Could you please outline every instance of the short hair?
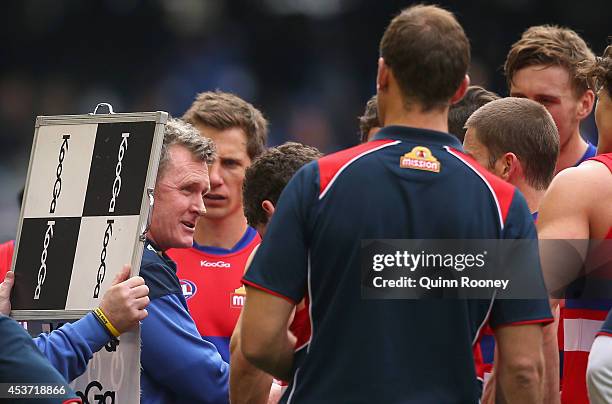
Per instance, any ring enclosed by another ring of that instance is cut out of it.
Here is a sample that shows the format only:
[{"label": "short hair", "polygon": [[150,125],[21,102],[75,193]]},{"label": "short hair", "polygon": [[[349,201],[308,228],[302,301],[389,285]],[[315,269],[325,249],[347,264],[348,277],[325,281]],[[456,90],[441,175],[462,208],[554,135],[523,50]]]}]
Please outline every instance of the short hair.
[{"label": "short hair", "polygon": [[464,139],[466,130],[465,126],[466,122],[473,112],[474,112],[482,106],[490,102],[500,98],[500,96],[479,86],[469,86],[463,98],[458,102],[450,106],[448,117],[448,127],[449,133],[457,137],[462,143]]},{"label": "short hair", "polygon": [[463,29],[451,12],[433,5],[415,5],[405,9],[391,21],[384,34],[380,43],[380,54],[396,79],[405,105],[409,106],[415,102],[425,111],[447,107],[450,100],[461,84],[467,71],[470,60],[470,45]]},{"label": "short hair", "polygon": [[261,206],[264,199],[276,204],[282,191],[297,170],[307,163],[316,160],[322,156],[318,149],[295,142],[287,142],[279,146],[268,149],[261,155],[247,168],[243,185],[243,199],[244,213],[249,225],[253,227],[260,224],[266,224],[268,219]]},{"label": "short hair", "polygon": [[601,88],[605,89],[610,97],[612,98],[612,45],[608,45],[604,51],[602,56],[597,58],[593,61],[585,61],[580,64],[578,68],[577,74],[588,82],[589,86],[593,91],[597,91]]},{"label": "short hair", "polygon": [[552,117],[545,107],[534,101],[524,98],[507,97],[492,101],[483,106],[473,113],[467,121],[466,126],[475,129],[476,138],[489,152],[489,166],[493,166],[496,160],[505,153],[510,152],[515,154],[523,166],[526,181],[529,185],[538,190],[546,189],[552,180],[559,151],[559,137],[557,128]]},{"label": "short hair", "polygon": [[377,96],[373,95],[368,101],[363,115],[358,118],[359,122],[360,134],[360,142],[364,143],[368,140],[368,136],[371,129],[375,127],[380,127],[381,125],[379,121],[378,114]]},{"label": "short hair", "polygon": [[158,173],[157,177],[160,178],[165,171],[170,160],[170,155],[169,150],[171,146],[176,145],[182,146],[189,150],[194,157],[208,164],[212,163],[215,157],[215,146],[211,139],[201,136],[198,130],[192,125],[179,119],[174,118],[170,118],[165,125],[164,136],[161,151],[158,169]]},{"label": "short hair", "polygon": [[568,28],[554,25],[541,25],[531,27],[526,30],[518,41],[513,44],[506,58],[504,69],[508,87],[510,89],[514,75],[517,71],[526,67],[537,65],[552,66],[561,66],[568,71],[575,95],[582,95],[589,88],[585,79],[577,75],[577,65],[584,60],[595,60],[594,55],[584,40],[574,31]]},{"label": "short hair", "polygon": [[264,151],[268,133],[268,124],[262,113],[252,105],[234,94],[218,91],[200,92],[190,107],[184,114],[182,119],[195,126],[199,124],[211,127],[218,130],[223,130],[233,128],[241,128],[247,136],[247,155],[252,160]]}]

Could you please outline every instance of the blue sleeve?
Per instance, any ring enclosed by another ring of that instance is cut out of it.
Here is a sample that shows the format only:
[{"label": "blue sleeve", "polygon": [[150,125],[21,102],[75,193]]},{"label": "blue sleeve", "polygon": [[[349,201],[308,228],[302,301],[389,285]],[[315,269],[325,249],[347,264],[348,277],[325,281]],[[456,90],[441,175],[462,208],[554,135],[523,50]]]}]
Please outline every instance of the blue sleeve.
[{"label": "blue sleeve", "polygon": [[602,327],[598,333],[598,335],[603,335],[612,336],[612,308],[608,313],[608,314],[602,326]]},{"label": "blue sleeve", "polygon": [[[28,384],[35,383],[46,383],[66,386],[66,392],[64,399],[76,397],[75,393],[71,390],[66,381],[58,372],[44,357],[33,343],[31,338],[23,328],[13,320],[5,316],[0,316],[0,334],[2,343],[0,345],[0,383]],[[51,403],[57,403],[60,399],[56,398],[19,399],[14,401],[22,403],[36,403],[40,404]],[[13,402],[6,397],[1,402]]]},{"label": "blue sleeve", "polygon": [[94,317],[91,312],[81,319],[73,323],[68,323],[50,333],[43,333],[39,337],[34,338],[34,342],[41,352],[62,375],[66,380],[71,381],[85,372],[87,365],[93,354],[102,348],[111,338]]},{"label": "blue sleeve", "polygon": [[228,385],[229,381],[229,365],[223,361],[215,346],[201,337],[192,319],[176,295],[166,295],[153,300],[147,307],[148,315],[142,323],[142,330],[141,334],[142,342],[141,363],[143,370],[158,384],[173,392],[177,398],[177,402],[227,403],[229,399]]},{"label": "blue sleeve", "polygon": [[513,282],[518,282],[529,286],[531,295],[535,289],[542,298],[518,299],[496,299],[491,311],[490,323],[493,328],[502,325],[541,323],[548,323],[552,321],[552,316],[542,274],[538,249],[537,235],[532,216],[522,194],[517,190],[514,195],[503,229],[503,238],[511,250],[507,252],[507,260],[506,264],[513,272],[511,277]]},{"label": "blue sleeve", "polygon": [[243,279],[244,283],[284,298],[294,303],[299,302],[305,294],[308,268],[309,234],[309,227],[315,221],[310,215],[318,199],[318,171],[316,161],[308,164],[300,169],[287,185],[281,194],[276,209],[264,238],[252,263]]}]

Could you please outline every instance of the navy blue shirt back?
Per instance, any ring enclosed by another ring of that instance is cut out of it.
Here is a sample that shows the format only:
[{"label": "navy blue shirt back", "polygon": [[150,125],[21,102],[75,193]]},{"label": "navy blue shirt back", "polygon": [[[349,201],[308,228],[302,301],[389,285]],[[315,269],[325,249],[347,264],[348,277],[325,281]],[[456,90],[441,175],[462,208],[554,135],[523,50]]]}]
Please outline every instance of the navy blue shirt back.
[{"label": "navy blue shirt back", "polygon": [[371,142],[327,156],[302,168],[284,190],[263,242],[244,279],[245,284],[285,298],[295,303],[308,296],[311,326],[311,339],[296,348],[293,377],[281,402],[354,403],[477,403],[479,397],[475,374],[472,346],[487,315],[492,326],[511,323],[548,321],[550,314],[547,301],[518,302],[512,301],[418,300],[365,300],[361,298],[360,269],[361,239],[463,239],[535,238],[534,224],[523,197],[510,185],[488,173],[460,151],[462,147],[452,135],[428,130],[394,126],[382,129]]}]

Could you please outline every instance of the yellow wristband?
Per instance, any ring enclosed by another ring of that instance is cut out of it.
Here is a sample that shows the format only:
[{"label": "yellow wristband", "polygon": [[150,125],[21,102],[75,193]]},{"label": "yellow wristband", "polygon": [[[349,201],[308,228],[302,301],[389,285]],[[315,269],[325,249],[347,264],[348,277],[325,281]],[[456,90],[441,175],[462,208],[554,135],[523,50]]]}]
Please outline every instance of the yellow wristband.
[{"label": "yellow wristband", "polygon": [[94,313],[101,321],[101,322],[108,330],[113,336],[117,337],[120,335],[119,331],[115,328],[100,308],[96,308],[95,310],[94,308]]}]

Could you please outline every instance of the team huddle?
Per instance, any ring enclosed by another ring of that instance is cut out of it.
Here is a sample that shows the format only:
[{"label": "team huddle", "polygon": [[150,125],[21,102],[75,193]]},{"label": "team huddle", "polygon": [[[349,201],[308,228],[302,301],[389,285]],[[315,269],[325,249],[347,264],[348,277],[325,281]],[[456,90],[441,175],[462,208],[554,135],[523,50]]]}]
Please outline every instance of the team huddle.
[{"label": "team huddle", "polygon": [[[155,189],[155,203],[138,276],[130,278],[127,264],[102,297],[100,307],[78,321],[32,339],[8,316],[14,276],[9,270],[13,242],[0,245],[0,275],[6,275],[0,289],[0,328],[8,353],[0,353],[0,362],[13,358],[9,380],[1,370],[2,381],[67,382],[81,375],[95,352],[140,322],[141,326],[141,403],[560,403],[612,403],[612,295],[593,298],[586,292],[584,278],[594,276],[578,268],[568,277],[570,263],[585,263],[593,251],[588,241],[612,239],[612,46],[598,58],[572,29],[546,25],[528,28],[508,52],[504,67],[510,97],[505,98],[469,83],[470,44],[453,14],[436,6],[417,5],[405,9],[390,22],[381,39],[375,94],[359,119],[360,141],[357,146],[324,156],[315,148],[292,142],[266,149],[268,122],[257,108],[233,94],[217,91],[200,93],[181,119],[170,119],[166,125]],[[540,261],[517,269],[534,281],[533,289],[550,298],[522,299],[412,299],[364,299],[361,294],[361,241],[377,239],[445,239],[540,240]],[[597,147],[582,138],[579,125],[592,111],[596,103]],[[550,240],[576,240],[566,260],[563,251],[546,251]],[[612,262],[604,251],[603,274]],[[605,286],[609,280],[604,274],[598,282]]]}]

